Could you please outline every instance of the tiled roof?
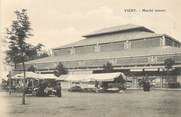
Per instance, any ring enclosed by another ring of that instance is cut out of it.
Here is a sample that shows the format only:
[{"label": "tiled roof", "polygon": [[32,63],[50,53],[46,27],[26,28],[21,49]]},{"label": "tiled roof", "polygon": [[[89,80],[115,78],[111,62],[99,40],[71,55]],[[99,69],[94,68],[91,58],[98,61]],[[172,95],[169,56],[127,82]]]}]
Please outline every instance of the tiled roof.
[{"label": "tiled roof", "polygon": [[85,60],[102,59],[114,58],[131,57],[148,56],[155,55],[159,55],[176,54],[181,54],[181,48],[167,47],[155,47],[153,48],[149,48],[133,49],[129,49],[121,51],[107,52],[101,52],[93,53],[78,55],[74,54],[76,55],[53,56],[40,59],[36,60],[31,60],[33,61],[26,62],[26,64],[31,64],[42,63],[53,62],[70,61]]}]

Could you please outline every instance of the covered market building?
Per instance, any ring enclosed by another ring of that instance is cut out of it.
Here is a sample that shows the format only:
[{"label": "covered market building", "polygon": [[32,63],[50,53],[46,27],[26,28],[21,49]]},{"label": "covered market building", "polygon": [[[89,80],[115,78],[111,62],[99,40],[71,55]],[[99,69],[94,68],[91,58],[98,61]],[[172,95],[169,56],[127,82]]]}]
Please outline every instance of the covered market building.
[{"label": "covered market building", "polygon": [[[26,67],[35,66],[39,72],[44,73],[53,73],[57,65],[61,62],[64,66],[69,72],[69,74],[88,74],[101,72],[103,69],[103,65],[107,63],[111,63],[113,68],[112,72],[122,72],[126,75],[128,79],[132,80],[132,83],[130,83],[130,87],[139,87],[139,80],[146,78],[150,80],[155,87],[179,87],[181,83],[181,43],[177,40],[170,36],[165,34],[158,34],[151,30],[145,27],[131,24],[126,24],[128,25],[115,26],[101,29],[83,36],[84,38],[82,40],[59,47],[53,49],[53,56],[26,62]],[[169,78],[165,78],[168,74],[164,64],[166,59],[171,59],[175,62],[169,72]],[[18,65],[16,70],[22,70],[22,65]]]}]

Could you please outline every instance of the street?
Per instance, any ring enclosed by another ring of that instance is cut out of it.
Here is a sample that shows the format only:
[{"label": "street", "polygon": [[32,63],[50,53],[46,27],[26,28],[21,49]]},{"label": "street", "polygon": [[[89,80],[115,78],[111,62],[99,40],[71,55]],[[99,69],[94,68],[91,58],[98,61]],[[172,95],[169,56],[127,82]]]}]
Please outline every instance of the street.
[{"label": "street", "polygon": [[53,97],[38,97],[26,96],[26,105],[21,105],[21,94],[12,94],[11,96],[6,92],[0,92],[0,101],[1,107],[0,109],[1,117],[180,117],[181,113],[181,91],[156,91],[144,92],[141,90],[128,90],[124,93],[80,93],[63,91],[63,98]]}]

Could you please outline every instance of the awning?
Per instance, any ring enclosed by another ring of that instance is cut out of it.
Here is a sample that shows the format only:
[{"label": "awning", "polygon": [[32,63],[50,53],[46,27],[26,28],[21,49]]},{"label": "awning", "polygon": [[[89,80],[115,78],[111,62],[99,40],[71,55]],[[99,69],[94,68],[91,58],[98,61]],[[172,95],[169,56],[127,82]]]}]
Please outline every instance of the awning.
[{"label": "awning", "polygon": [[88,77],[89,80],[94,81],[114,81],[114,79],[120,77],[118,76],[122,76],[124,80],[125,78],[126,80],[126,76],[122,73],[118,72],[120,73],[106,73],[92,74],[89,76]]},{"label": "awning", "polygon": [[70,74],[68,75],[63,75],[59,77],[59,79],[63,79],[67,81],[74,82],[82,82],[86,80],[88,75],[86,74],[87,75],[83,74]]},{"label": "awning", "polygon": [[129,70],[133,72],[137,72],[150,71],[163,71],[164,68],[162,67],[150,67],[152,66],[146,68],[142,67],[144,68],[133,68]]},{"label": "awning", "polygon": [[67,79],[69,75],[62,75],[56,78],[58,79],[55,80],[61,80],[59,81]]},{"label": "awning", "polygon": [[177,64],[179,65],[173,65],[173,67],[178,68],[176,67],[181,67],[181,64]]},{"label": "awning", "polygon": [[53,74],[39,74],[39,78],[37,79],[57,79],[59,77],[57,77]]},{"label": "awning", "polygon": [[140,72],[144,70],[142,69],[138,69],[134,68],[136,69],[130,69],[130,71],[135,72]]},{"label": "awning", "polygon": [[[26,72],[26,78],[39,78],[40,77],[39,74],[37,74],[33,72]],[[24,73],[22,73],[18,74],[14,75],[16,76],[12,76],[12,79],[23,79],[24,77]]]},{"label": "awning", "polygon": [[[26,78],[30,78],[39,79],[56,79],[59,77],[57,77],[53,74],[39,74],[32,72],[26,72]],[[21,74],[16,74],[16,75],[11,78],[13,79],[24,79],[24,73],[19,73]]]},{"label": "awning", "polygon": [[81,82],[96,81],[114,81],[114,79],[120,76],[122,76],[124,80],[125,78],[126,80],[126,76],[122,73],[121,72],[117,73],[106,73],[90,74],[74,74],[66,75],[62,75],[58,78],[66,81],[74,82],[72,81],[77,82]]},{"label": "awning", "polygon": [[159,71],[159,69],[157,68],[150,68],[146,69],[143,70],[147,71]]}]

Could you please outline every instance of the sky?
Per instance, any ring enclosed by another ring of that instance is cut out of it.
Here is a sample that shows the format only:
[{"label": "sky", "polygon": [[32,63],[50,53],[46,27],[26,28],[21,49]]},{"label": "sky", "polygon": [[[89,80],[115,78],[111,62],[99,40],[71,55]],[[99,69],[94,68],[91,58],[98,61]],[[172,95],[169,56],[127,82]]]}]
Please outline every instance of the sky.
[{"label": "sky", "polygon": [[[102,28],[119,25],[129,24],[133,24],[145,26],[159,34],[167,34],[181,41],[181,36],[180,32],[181,28],[181,13],[179,13],[181,10],[181,0],[119,0],[0,0],[0,15],[1,41],[5,39],[5,28],[11,27],[10,26],[15,17],[14,11],[16,10],[27,9],[28,13],[31,23],[32,32],[34,36],[28,39],[28,42],[34,44],[40,43],[44,44],[48,48],[54,48],[79,40],[83,39],[81,36]],[[139,11],[143,9],[151,9],[155,10],[157,9],[166,10],[163,12],[141,12]],[[138,12],[125,12],[125,9],[136,9]],[[4,50],[4,45],[5,44],[1,43],[1,50]],[[1,52],[1,59],[3,59],[3,56]]]}]

